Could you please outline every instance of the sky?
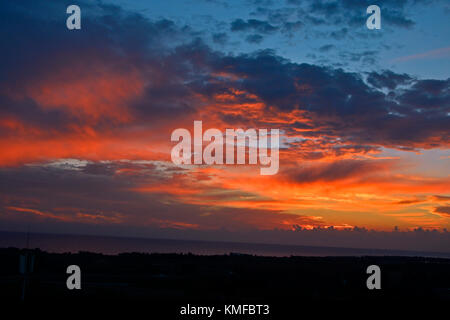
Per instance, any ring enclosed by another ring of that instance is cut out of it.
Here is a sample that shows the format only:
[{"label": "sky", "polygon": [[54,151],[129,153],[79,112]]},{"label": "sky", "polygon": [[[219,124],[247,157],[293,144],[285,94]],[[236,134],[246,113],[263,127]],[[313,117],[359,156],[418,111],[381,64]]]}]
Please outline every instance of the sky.
[{"label": "sky", "polygon": [[[201,1],[6,1],[0,3],[0,33],[3,45],[0,58],[0,230],[84,233],[187,238],[341,245],[357,245],[373,246],[410,248],[428,240],[426,250],[450,248],[450,153],[449,149],[450,107],[450,7],[448,1],[283,0]],[[202,120],[204,129],[248,128],[279,128],[282,140],[278,174],[263,176],[256,165],[175,165],[171,160],[171,133],[179,127],[193,131],[194,120]],[[81,30],[66,29],[66,7],[76,3],[81,9]],[[381,8],[381,30],[368,30],[366,8],[373,3]],[[374,234],[369,241],[361,234]]]}]

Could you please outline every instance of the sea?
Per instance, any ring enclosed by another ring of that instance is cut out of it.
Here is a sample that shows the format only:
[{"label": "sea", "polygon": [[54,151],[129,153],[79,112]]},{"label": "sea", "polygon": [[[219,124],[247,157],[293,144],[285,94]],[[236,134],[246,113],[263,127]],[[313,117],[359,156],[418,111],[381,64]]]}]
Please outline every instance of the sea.
[{"label": "sea", "polygon": [[34,233],[11,232],[0,231],[0,248],[14,247],[19,248],[39,249],[46,252],[61,253],[67,252],[76,253],[81,251],[108,254],[115,254],[131,252],[148,253],[175,253],[205,255],[244,254],[252,255],[281,257],[292,256],[312,256],[316,257],[335,256],[400,256],[450,258],[450,252],[431,252],[350,248],[306,246],[295,245],[273,244],[204,241],[122,237],[64,234]]}]

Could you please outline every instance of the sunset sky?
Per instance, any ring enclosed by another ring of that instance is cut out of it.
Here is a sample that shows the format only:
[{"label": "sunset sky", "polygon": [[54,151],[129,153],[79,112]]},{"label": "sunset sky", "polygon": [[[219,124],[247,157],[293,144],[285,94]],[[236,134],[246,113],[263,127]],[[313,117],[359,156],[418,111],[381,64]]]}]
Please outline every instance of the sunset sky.
[{"label": "sunset sky", "polygon": [[[424,229],[443,230],[450,227],[450,20],[449,1],[282,0],[202,1],[5,1],[0,3],[1,40],[0,64],[0,230],[23,230],[31,225],[36,231],[79,232],[117,230],[131,236],[136,228],[158,230],[205,231],[224,230],[249,233],[256,230],[330,227],[341,229],[358,227],[382,231]],[[169,155],[175,143],[169,139],[174,128],[186,128],[192,132],[194,120],[202,120],[204,129],[249,128],[281,129],[280,172],[271,176],[260,176],[259,165],[175,166]],[[366,29],[366,9],[372,3],[381,7],[382,30]],[[79,4],[82,13],[81,30],[68,30],[66,9],[69,4]]]}]

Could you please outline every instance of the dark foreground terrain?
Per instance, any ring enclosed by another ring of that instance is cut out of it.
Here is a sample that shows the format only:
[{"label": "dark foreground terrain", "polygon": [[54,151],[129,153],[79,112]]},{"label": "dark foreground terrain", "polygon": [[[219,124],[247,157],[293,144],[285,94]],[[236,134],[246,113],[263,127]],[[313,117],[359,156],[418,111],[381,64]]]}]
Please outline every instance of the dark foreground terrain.
[{"label": "dark foreground terrain", "polygon": [[[17,306],[23,309],[46,305],[50,309],[59,306],[71,306],[72,310],[79,310],[86,306],[107,306],[110,311],[121,306],[141,306],[148,311],[147,319],[207,319],[207,316],[180,316],[182,306],[215,306],[217,310],[227,304],[261,304],[270,306],[270,314],[249,317],[255,319],[287,319],[286,315],[300,314],[304,309],[316,308],[319,313],[328,306],[368,306],[372,309],[381,304],[403,305],[411,309],[420,304],[445,305],[450,304],[450,259],[410,257],[267,257],[234,254],[217,256],[200,256],[188,254],[147,254],[131,253],[115,255],[106,255],[83,252],[75,254],[53,254],[31,249],[27,253],[35,256],[34,270],[28,276],[24,302],[20,302],[24,275],[19,273],[19,257],[25,250],[6,248],[0,250],[0,301],[6,306]],[[381,290],[368,290],[366,284],[367,277],[366,268],[373,263],[381,268]],[[81,290],[68,290],[66,286],[67,275],[66,270],[69,265],[78,265],[81,270]],[[240,319],[244,316],[216,314],[211,319]],[[149,317],[157,314],[161,316]]]}]

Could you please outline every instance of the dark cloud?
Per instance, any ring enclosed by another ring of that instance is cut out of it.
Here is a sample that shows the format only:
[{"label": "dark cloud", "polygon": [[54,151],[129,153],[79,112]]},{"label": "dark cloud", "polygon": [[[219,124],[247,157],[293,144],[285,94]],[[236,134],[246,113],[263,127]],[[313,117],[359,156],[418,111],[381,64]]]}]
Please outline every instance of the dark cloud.
[{"label": "dark cloud", "polygon": [[412,17],[413,10],[420,10],[421,7],[427,5],[433,1],[422,1],[408,0],[404,1],[388,0],[381,0],[376,3],[372,1],[346,0],[337,0],[333,1],[323,0],[288,0],[285,7],[259,7],[251,14],[261,18],[265,18],[274,26],[283,31],[282,24],[294,24],[297,20],[296,31],[301,27],[305,29],[308,34],[314,33],[315,37],[319,37],[330,38],[336,40],[350,39],[355,38],[382,37],[381,33],[373,33],[361,32],[361,27],[365,26],[368,15],[366,11],[368,6],[375,4],[381,8],[382,24],[383,29],[392,30],[396,28],[411,28],[416,24]]},{"label": "dark cloud", "polygon": [[436,201],[450,201],[450,196],[436,195],[432,196],[432,198]]},{"label": "dark cloud", "polygon": [[262,42],[264,38],[262,38],[264,37],[258,34],[252,34],[254,35],[250,35],[246,37],[246,41],[250,43],[258,44]]},{"label": "dark cloud", "polygon": [[264,34],[269,34],[275,32],[278,28],[272,25],[266,21],[263,21],[255,19],[250,19],[246,21],[242,19],[235,19],[231,24],[231,31],[241,31],[248,32],[246,31],[254,32],[258,32]]},{"label": "dark cloud", "polygon": [[294,33],[295,32],[301,29],[304,25],[305,24],[301,21],[296,21],[294,22],[284,22],[281,26],[281,32],[292,36]]},{"label": "dark cloud", "polygon": [[[448,144],[449,130],[447,125],[450,99],[449,94],[449,80],[413,80],[409,76],[392,73],[375,74],[369,75],[369,82],[373,85],[392,86],[402,80],[408,80],[412,85],[392,93],[384,93],[367,85],[361,75],[327,67],[291,63],[267,51],[252,54],[220,59],[220,67],[243,78],[239,83],[240,87],[258,96],[269,106],[273,106],[284,112],[298,109],[306,111],[315,128],[324,128],[319,131],[310,130],[312,135],[326,134],[361,143],[371,143],[388,146],[423,147],[428,148]],[[362,53],[363,56],[371,53]]]},{"label": "dark cloud", "polygon": [[227,34],[225,33],[214,33],[212,36],[213,42],[216,43],[223,45],[227,43],[229,38]]},{"label": "dark cloud", "polygon": [[414,21],[404,16],[402,12],[395,10],[387,10],[389,11],[383,12],[382,20],[383,18],[383,20],[386,24],[398,27],[409,28],[413,27],[415,25]]},{"label": "dark cloud", "polygon": [[[323,18],[322,22],[330,24],[345,24],[349,26],[353,26],[364,25],[365,21],[367,18],[366,8],[374,3],[369,1],[342,0],[344,1],[311,1],[308,9],[308,13]],[[414,25],[414,21],[407,17],[406,9],[408,5],[416,1],[403,1],[387,0],[385,1],[380,1],[376,3],[381,9],[383,25],[398,27],[410,28]]]},{"label": "dark cloud", "polygon": [[368,75],[367,82],[376,88],[381,89],[386,88],[392,90],[396,89],[398,86],[410,84],[414,80],[409,75],[405,74],[397,74],[388,70],[379,73],[375,72],[372,72]]},{"label": "dark cloud", "polygon": [[[276,226],[282,226],[285,221],[301,224],[309,223],[317,225],[321,223],[304,216],[286,214],[278,211],[247,208],[231,208],[209,205],[183,203],[164,191],[157,192],[160,187],[173,185],[184,190],[192,190],[190,179],[197,181],[211,178],[198,176],[194,173],[169,171],[150,165],[145,167],[141,164],[117,162],[113,163],[92,163],[77,170],[68,166],[38,166],[9,169],[0,169],[0,178],[4,183],[0,184],[0,219],[8,216],[13,223],[18,221],[45,222],[51,223],[57,221],[80,223],[99,223],[107,227],[119,223],[125,226],[144,226],[156,228],[196,228],[199,224],[204,229],[214,229],[229,228],[235,230],[247,230],[257,228],[272,228]],[[221,191],[221,198],[228,197],[230,200],[248,195],[241,192],[225,192]],[[152,192],[136,192],[135,188],[143,186],[155,188]],[[139,171],[133,175],[120,170],[126,169]],[[203,192],[215,191],[208,187]]]},{"label": "dark cloud", "polygon": [[274,5],[275,1],[273,0],[247,0],[250,4],[258,6],[270,6]]},{"label": "dark cloud", "polygon": [[326,182],[349,179],[357,179],[362,175],[378,173],[382,169],[386,168],[386,164],[372,161],[343,160],[343,161],[334,162],[329,164],[309,166],[289,169],[281,173],[288,179],[297,183],[309,183],[321,181]]},{"label": "dark cloud", "polygon": [[330,32],[330,37],[336,40],[341,40],[346,37],[349,32],[349,29],[346,27],[341,28],[341,29]]},{"label": "dark cloud", "polygon": [[331,44],[326,44],[328,45],[324,45],[319,48],[319,51],[322,52],[327,52],[334,48],[335,46]]},{"label": "dark cloud", "polygon": [[376,63],[377,59],[377,51],[371,50],[368,50],[360,52],[355,52],[341,51],[339,54],[340,57],[348,61],[356,62],[360,62],[364,65],[372,65],[372,66]]},{"label": "dark cloud", "polygon": [[[265,28],[266,34],[275,32],[276,31],[280,32],[281,35],[291,38],[299,34],[296,32],[303,28],[305,24],[302,20],[297,18],[296,11],[291,8],[265,8],[259,7],[249,14],[253,15],[251,16],[263,17],[268,20],[266,22],[270,25]],[[261,33],[265,33],[258,30],[255,30]],[[242,26],[242,21],[240,23]]]},{"label": "dark cloud", "polygon": [[395,204],[406,205],[408,205],[420,203],[424,202],[424,200],[418,199],[406,199],[408,200],[403,200],[395,202]]},{"label": "dark cloud", "polygon": [[434,212],[439,213],[445,216],[450,218],[450,206],[442,206],[440,207],[436,207],[434,210]]},{"label": "dark cloud", "polygon": [[[21,120],[30,125],[37,125],[57,131],[67,130],[69,124],[83,124],[79,116],[67,113],[64,108],[44,109],[33,95],[40,85],[55,83],[62,85],[93,77],[131,76],[147,80],[141,100],[128,102],[133,108],[129,112],[145,121],[152,113],[161,116],[172,114],[175,108],[189,113],[192,108],[188,102],[190,93],[183,82],[193,70],[185,61],[194,57],[179,57],[189,52],[183,51],[183,41],[193,41],[193,36],[189,28],[175,26],[174,22],[166,19],[150,21],[138,14],[130,13],[116,6],[104,5],[100,2],[83,3],[83,26],[80,31],[70,32],[65,27],[65,7],[58,3],[46,2],[36,7],[37,12],[43,12],[47,14],[29,16],[25,2],[20,3],[8,1],[1,4],[0,20],[6,21],[8,28],[1,28],[0,35],[10,44],[1,52],[0,67],[2,71],[0,78],[0,84],[2,88],[0,113],[4,118],[20,116]],[[97,125],[100,129],[108,124],[102,119]],[[224,40],[223,35],[218,35],[215,40]],[[54,19],[44,20],[49,13]],[[35,2],[28,1],[33,8]],[[177,52],[172,50],[178,46]],[[102,93],[98,92],[98,100]]]}]

